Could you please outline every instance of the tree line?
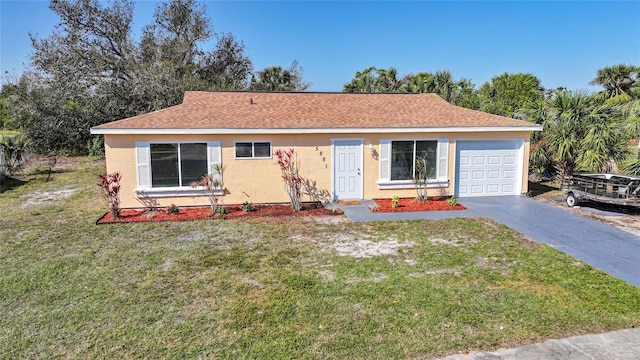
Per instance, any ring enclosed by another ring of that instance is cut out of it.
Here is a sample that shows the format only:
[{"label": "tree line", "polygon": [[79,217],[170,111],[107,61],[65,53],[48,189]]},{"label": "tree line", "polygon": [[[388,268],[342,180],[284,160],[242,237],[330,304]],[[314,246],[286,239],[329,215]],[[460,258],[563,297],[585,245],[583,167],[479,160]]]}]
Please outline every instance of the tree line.
[{"label": "tree line", "polygon": [[538,78],[529,73],[506,73],[496,76],[478,88],[467,78],[455,79],[450,71],[422,72],[400,76],[395,68],[379,69],[372,67],[357,72],[352,80],[343,86],[343,92],[386,93],[392,92],[435,93],[452,104],[503,116],[530,121],[542,125],[544,130],[532,133],[530,159],[530,170],[537,175],[566,175],[576,171],[599,172],[622,172],[632,175],[640,175],[639,147],[633,144],[640,135],[640,66],[620,64],[599,69],[590,84],[602,86],[602,90],[593,94],[580,91],[572,91],[565,88],[545,89]]},{"label": "tree line", "polygon": [[[151,23],[145,26],[139,39],[135,39],[132,30],[134,1],[128,0],[115,0],[106,5],[96,0],[52,0],[49,7],[61,21],[50,36],[42,38],[30,34],[33,50],[29,68],[17,80],[3,84],[0,103],[0,128],[21,129],[36,151],[74,154],[86,154],[92,146],[89,130],[92,126],[180,104],[185,91],[244,90],[271,91],[304,91],[311,85],[304,80],[301,66],[294,60],[290,67],[270,66],[256,72],[243,44],[230,33],[215,33],[203,3],[192,0],[172,0],[158,4]],[[202,44],[211,39],[215,39],[215,48],[204,49]]]}]

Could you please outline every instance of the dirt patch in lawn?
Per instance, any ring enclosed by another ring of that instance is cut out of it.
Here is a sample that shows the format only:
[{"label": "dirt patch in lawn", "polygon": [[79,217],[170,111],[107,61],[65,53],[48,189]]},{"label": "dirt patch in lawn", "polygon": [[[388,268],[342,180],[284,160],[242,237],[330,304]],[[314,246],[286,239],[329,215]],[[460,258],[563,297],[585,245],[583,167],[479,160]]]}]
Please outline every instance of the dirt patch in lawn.
[{"label": "dirt patch in lawn", "polygon": [[68,188],[64,189],[60,189],[48,191],[38,192],[32,192],[27,194],[22,202],[20,206],[23,208],[45,206],[66,198],[76,193],[78,189],[74,188]]},{"label": "dirt patch in lawn", "polygon": [[391,239],[384,241],[380,241],[376,242],[363,239],[354,240],[346,236],[334,238],[333,248],[337,251],[339,256],[347,256],[355,258],[371,258],[375,256],[384,256],[395,255],[404,248],[413,247],[416,243],[399,243],[396,239]]},{"label": "dirt patch in lawn", "polygon": [[447,198],[431,198],[427,201],[421,202],[414,198],[400,198],[397,207],[392,207],[392,199],[374,199],[375,203],[380,207],[376,209],[372,209],[372,211],[379,212],[405,212],[428,211],[439,211],[460,210],[464,210],[467,208],[460,204],[450,205],[447,200]]},{"label": "dirt patch in lawn", "polygon": [[367,234],[356,234],[345,232],[342,232],[320,238],[301,235],[296,235],[291,238],[295,241],[308,242],[319,245],[319,251],[335,251],[339,256],[357,258],[355,259],[371,258],[379,256],[396,256],[407,252],[407,249],[415,246],[416,242],[401,242],[396,239],[391,237],[384,240],[378,240]]},{"label": "dirt patch in lawn", "polygon": [[309,217],[304,217],[303,220],[313,222],[324,224],[338,224],[340,223],[349,221],[349,219],[345,216],[334,216],[337,214],[334,214],[330,215],[321,215]]},{"label": "dirt patch in lawn", "polygon": [[254,211],[244,212],[239,205],[224,206],[226,214],[218,214],[212,215],[211,207],[179,207],[177,213],[169,213],[164,209],[153,210],[145,209],[122,209],[120,218],[114,218],[110,212],[105,213],[101,218],[97,220],[96,224],[117,223],[152,222],[183,221],[187,221],[211,219],[232,219],[266,217],[283,217],[298,216],[302,217],[315,216],[323,217],[331,215],[336,216],[338,213],[324,207],[319,203],[304,203],[301,211],[294,212],[290,205],[271,204],[267,205],[254,205]]}]

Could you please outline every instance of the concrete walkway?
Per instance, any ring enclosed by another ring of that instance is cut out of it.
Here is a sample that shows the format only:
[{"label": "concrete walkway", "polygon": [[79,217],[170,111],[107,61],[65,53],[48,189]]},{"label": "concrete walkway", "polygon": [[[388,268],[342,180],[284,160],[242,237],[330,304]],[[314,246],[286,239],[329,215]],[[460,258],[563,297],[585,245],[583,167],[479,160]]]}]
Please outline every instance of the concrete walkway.
[{"label": "concrete walkway", "polygon": [[536,344],[510,349],[500,349],[494,352],[472,352],[468,354],[458,354],[447,356],[441,360],[532,360],[536,359],[559,360],[569,359],[574,360],[635,360],[640,359],[640,329],[636,328],[594,335],[577,336],[565,339],[551,340]]}]

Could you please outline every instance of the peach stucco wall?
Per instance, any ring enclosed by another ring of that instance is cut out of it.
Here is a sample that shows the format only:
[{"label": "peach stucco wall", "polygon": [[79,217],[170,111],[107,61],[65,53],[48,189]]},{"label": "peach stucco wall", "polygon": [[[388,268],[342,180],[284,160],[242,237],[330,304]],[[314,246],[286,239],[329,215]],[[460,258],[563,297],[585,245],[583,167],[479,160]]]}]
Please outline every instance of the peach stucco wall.
[{"label": "peach stucco wall", "polygon": [[[281,148],[295,148],[300,164],[300,175],[312,182],[316,191],[321,194],[330,194],[332,190],[332,140],[349,139],[363,139],[362,157],[363,161],[363,199],[387,198],[397,195],[401,197],[415,196],[415,189],[411,188],[404,189],[380,190],[377,185],[379,174],[379,160],[368,152],[369,143],[373,145],[376,155],[380,152],[380,139],[440,139],[445,138],[449,139],[448,171],[449,187],[430,190],[430,194],[453,194],[455,175],[455,152],[456,140],[524,139],[524,152],[522,182],[522,193],[526,192],[529,154],[529,132],[495,132],[475,133],[411,133],[383,134],[312,134],[290,135],[118,135],[105,135],[105,150],[107,162],[107,172],[120,171],[122,175],[121,201],[123,207],[143,207],[144,205],[136,196],[137,181],[135,147],[135,142],[195,142],[220,141],[222,148],[222,163],[224,170],[223,180],[226,188],[224,204],[238,204],[248,201],[254,203],[265,203],[288,202],[275,158],[265,159],[235,159],[234,142],[249,141],[271,141],[273,150]],[[164,207],[173,204],[180,206],[207,205],[207,198],[198,196],[158,197],[157,204]]]}]

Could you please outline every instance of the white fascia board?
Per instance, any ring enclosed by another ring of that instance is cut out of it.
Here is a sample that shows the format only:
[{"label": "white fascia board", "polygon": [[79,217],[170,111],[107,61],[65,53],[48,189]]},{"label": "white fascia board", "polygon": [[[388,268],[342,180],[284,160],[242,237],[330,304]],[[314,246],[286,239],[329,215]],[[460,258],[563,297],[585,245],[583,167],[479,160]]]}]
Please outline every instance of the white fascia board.
[{"label": "white fascia board", "polygon": [[306,128],[276,129],[272,128],[266,129],[244,129],[212,128],[208,129],[198,128],[156,129],[113,129],[91,128],[91,134],[96,135],[160,135],[193,134],[201,135],[214,134],[228,135],[239,134],[343,134],[366,133],[413,133],[417,132],[426,133],[455,133],[478,132],[502,132],[525,131],[541,131],[543,127],[536,125],[522,127],[440,127],[418,128]]}]

